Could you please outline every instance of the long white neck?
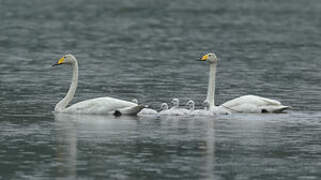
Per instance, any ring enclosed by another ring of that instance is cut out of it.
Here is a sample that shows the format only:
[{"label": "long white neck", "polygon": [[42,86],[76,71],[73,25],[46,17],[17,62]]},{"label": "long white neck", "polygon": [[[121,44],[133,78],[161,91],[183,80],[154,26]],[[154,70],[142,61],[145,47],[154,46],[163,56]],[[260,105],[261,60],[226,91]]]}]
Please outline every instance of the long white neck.
[{"label": "long white neck", "polygon": [[74,61],[72,63],[73,74],[72,78],[72,82],[68,91],[66,95],[61,101],[57,103],[55,107],[55,111],[60,112],[62,112],[68,105],[72,100],[74,96],[75,92],[77,88],[78,82],[78,64],[76,59],[74,59]]},{"label": "long white neck", "polygon": [[207,97],[206,99],[209,103],[209,109],[212,110],[215,106],[215,87],[216,71],[216,63],[212,63],[210,64],[209,81],[208,86]]}]

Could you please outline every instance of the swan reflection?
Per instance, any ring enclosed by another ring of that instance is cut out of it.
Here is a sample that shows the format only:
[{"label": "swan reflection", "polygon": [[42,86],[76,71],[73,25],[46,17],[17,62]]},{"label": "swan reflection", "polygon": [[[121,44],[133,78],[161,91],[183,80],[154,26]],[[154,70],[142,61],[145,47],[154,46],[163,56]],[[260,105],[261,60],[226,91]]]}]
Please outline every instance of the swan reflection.
[{"label": "swan reflection", "polygon": [[198,169],[198,173],[211,179],[214,177],[215,153],[215,144],[214,119],[204,118],[199,118],[195,119],[191,118],[170,117],[162,118],[136,117],[122,116],[118,118],[111,116],[73,115],[61,113],[55,115],[56,138],[57,144],[56,146],[57,176],[71,179],[76,178],[80,174],[89,173],[93,171],[111,179],[121,176],[135,177],[136,169],[140,169],[141,173],[162,172],[165,179],[173,174],[171,168],[177,169],[178,173],[183,176],[194,173],[189,169]]},{"label": "swan reflection", "polygon": [[77,164],[82,163],[78,156],[79,150],[79,144],[89,140],[89,143],[96,144],[102,142],[110,141],[110,139],[117,136],[117,134],[125,134],[136,129],[137,117],[122,116],[117,118],[112,116],[86,115],[76,115],[60,113],[54,113],[55,121],[56,139],[57,143],[56,147],[57,151],[56,155],[57,167],[57,177],[67,177],[70,179],[76,179],[77,175]]}]

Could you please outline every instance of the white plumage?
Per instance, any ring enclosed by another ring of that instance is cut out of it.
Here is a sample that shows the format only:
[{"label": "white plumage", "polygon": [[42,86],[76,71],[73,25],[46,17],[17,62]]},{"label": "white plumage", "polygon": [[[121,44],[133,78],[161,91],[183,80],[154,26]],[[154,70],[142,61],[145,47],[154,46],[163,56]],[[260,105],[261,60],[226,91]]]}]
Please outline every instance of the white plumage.
[{"label": "white plumage", "polygon": [[159,115],[170,115],[170,110],[168,108],[168,104],[166,103],[162,103],[160,109],[161,107],[161,112],[160,110]]},{"label": "white plumage", "polygon": [[215,85],[216,67],[218,60],[214,53],[209,53],[205,55],[199,60],[203,61],[207,61],[210,65],[209,82],[208,87],[207,96],[206,100],[209,101],[210,106],[210,110],[217,114],[229,114],[230,112],[249,113],[267,113],[265,112],[277,113],[281,112],[289,108],[289,106],[283,106],[280,102],[275,100],[262,97],[253,95],[248,95],[242,96],[226,102],[220,106],[215,106],[214,100],[215,90]]},{"label": "white plumage", "polygon": [[244,113],[244,112],[253,113],[265,113],[269,112],[276,113],[281,112],[289,108],[289,106],[285,106],[280,103],[279,101],[262,97],[253,95],[246,95],[231,100],[226,102],[220,106],[224,107],[233,112]]},{"label": "white plumage", "polygon": [[65,97],[61,101],[56,104],[55,109],[56,112],[70,113],[85,114],[99,114],[103,115],[107,114],[128,115],[136,115],[140,110],[144,108],[144,106],[135,103],[122,100],[110,97],[102,97],[83,101],[67,107],[73,98],[78,84],[78,63],[76,59],[73,55],[69,54],[64,56],[60,59],[58,61],[55,65],[68,64],[72,65],[73,71],[72,83]]},{"label": "white plumage", "polygon": [[123,113],[121,114],[135,114],[135,112],[130,113],[130,109],[135,109],[135,107],[140,107],[137,104],[130,102],[113,98],[111,97],[101,97],[99,98],[98,98],[82,101],[72,105],[69,107],[63,110],[62,112],[69,113],[90,114],[112,114],[117,110],[121,112]]},{"label": "white plumage", "polygon": [[177,98],[173,98],[171,102],[173,106],[173,107],[169,109],[171,115],[182,116],[186,115],[190,112],[186,109],[182,108],[179,107],[179,99]]},{"label": "white plumage", "polygon": [[[140,111],[137,115],[140,116],[151,116],[156,115],[159,113],[155,110],[150,108],[147,107],[149,106],[145,106],[145,108]],[[137,99],[134,99],[131,101],[135,103],[138,104],[138,100]]]}]

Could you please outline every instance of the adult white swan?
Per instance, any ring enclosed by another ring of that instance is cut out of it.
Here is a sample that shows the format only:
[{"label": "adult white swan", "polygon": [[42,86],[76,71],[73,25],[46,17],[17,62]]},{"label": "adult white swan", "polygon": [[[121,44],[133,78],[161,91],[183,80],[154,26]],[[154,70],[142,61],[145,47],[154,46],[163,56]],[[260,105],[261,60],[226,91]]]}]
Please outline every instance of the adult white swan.
[{"label": "adult white swan", "polygon": [[78,84],[78,63],[76,59],[73,55],[69,54],[59,59],[57,63],[52,66],[64,64],[68,64],[72,66],[73,71],[72,82],[68,91],[65,97],[61,101],[56,104],[55,108],[55,112],[71,113],[86,114],[98,114],[102,115],[106,114],[113,114],[118,116],[123,114],[126,115],[135,115],[145,107],[143,105],[139,105],[135,103],[122,100],[110,97],[103,97],[82,101],[67,107],[73,98]]},{"label": "adult white swan", "polygon": [[275,113],[281,112],[289,108],[289,106],[285,106],[280,103],[279,101],[258,96],[252,95],[247,95],[236,98],[226,102],[220,106],[216,107],[215,106],[214,100],[215,90],[215,85],[216,67],[218,60],[215,54],[213,53],[209,53],[201,57],[200,61],[206,61],[209,63],[210,67],[209,80],[208,87],[207,96],[206,100],[209,101],[210,107],[210,109],[215,110],[216,109],[220,110],[226,108],[224,109],[228,110],[232,112],[247,113],[264,113],[268,112]]}]

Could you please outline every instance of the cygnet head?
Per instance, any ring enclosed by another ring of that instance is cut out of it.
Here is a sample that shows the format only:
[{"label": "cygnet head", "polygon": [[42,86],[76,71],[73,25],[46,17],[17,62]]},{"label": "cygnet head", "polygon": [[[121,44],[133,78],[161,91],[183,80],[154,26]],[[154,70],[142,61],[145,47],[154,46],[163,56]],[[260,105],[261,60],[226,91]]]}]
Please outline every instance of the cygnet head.
[{"label": "cygnet head", "polygon": [[72,64],[76,62],[74,61],[76,61],[74,56],[70,54],[66,54],[68,55],[65,55],[57,61],[58,62],[53,65],[54,66],[64,64]]},{"label": "cygnet head", "polygon": [[190,110],[194,110],[195,108],[195,104],[193,100],[189,100],[186,104],[187,108]]},{"label": "cygnet head", "polygon": [[173,98],[171,102],[171,103],[173,106],[174,107],[179,107],[179,99],[177,98]]},{"label": "cygnet head", "polygon": [[138,100],[135,98],[131,100],[133,103],[138,104]]},{"label": "cygnet head", "polygon": [[218,60],[215,54],[213,53],[209,53],[205,55],[200,58],[200,61],[206,61],[210,63],[211,64],[215,63],[215,65],[218,61]]},{"label": "cygnet head", "polygon": [[168,110],[168,104],[166,103],[162,103],[160,108],[162,109],[160,110]]},{"label": "cygnet head", "polygon": [[205,110],[208,110],[210,105],[209,101],[208,100],[204,100],[206,101],[203,101],[203,105]]}]

